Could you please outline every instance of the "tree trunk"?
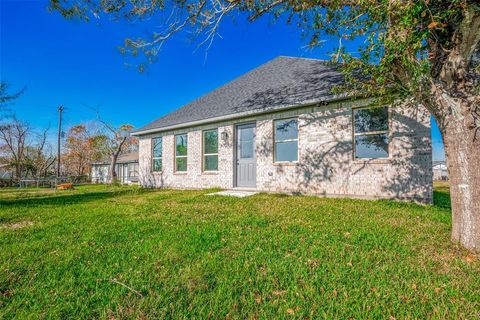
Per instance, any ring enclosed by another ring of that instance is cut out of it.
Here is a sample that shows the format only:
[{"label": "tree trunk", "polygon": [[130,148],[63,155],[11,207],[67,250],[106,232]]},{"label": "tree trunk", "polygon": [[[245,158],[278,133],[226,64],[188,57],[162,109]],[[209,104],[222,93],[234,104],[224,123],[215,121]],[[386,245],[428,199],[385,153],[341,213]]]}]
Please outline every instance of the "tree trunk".
[{"label": "tree trunk", "polygon": [[15,174],[17,181],[19,181],[23,178],[22,175],[23,175],[22,164],[17,160],[15,160]]},{"label": "tree trunk", "polygon": [[479,80],[477,71],[478,65],[474,60],[480,41],[480,12],[473,2],[465,7],[463,19],[453,34],[448,50],[440,46],[433,46],[431,52],[437,63],[433,64],[430,101],[424,101],[425,105],[430,103],[430,109],[434,115],[442,132],[450,181],[450,187],[452,211],[452,240],[471,250],[480,251],[480,97],[476,88]]},{"label": "tree trunk", "polygon": [[126,137],[123,137],[116,149],[112,154],[110,169],[110,172],[111,182],[115,182],[117,180],[116,165],[118,157],[122,151],[122,149],[127,139]]},{"label": "tree trunk", "polygon": [[453,96],[446,91],[436,87],[432,92],[432,97],[439,110],[435,116],[443,135],[450,185],[452,212],[452,241],[459,243],[467,249],[480,251],[480,126],[478,113],[480,108],[473,109],[469,102],[470,98],[466,94]]},{"label": "tree trunk", "polygon": [[120,152],[116,152],[112,154],[110,168],[110,182],[116,182],[117,178],[116,166],[119,153]]},{"label": "tree trunk", "polygon": [[445,148],[450,180],[450,186],[452,210],[452,240],[461,244],[468,249],[475,250],[480,250],[480,145],[478,137],[474,143],[470,130],[462,125],[453,125],[448,126],[445,131]]}]

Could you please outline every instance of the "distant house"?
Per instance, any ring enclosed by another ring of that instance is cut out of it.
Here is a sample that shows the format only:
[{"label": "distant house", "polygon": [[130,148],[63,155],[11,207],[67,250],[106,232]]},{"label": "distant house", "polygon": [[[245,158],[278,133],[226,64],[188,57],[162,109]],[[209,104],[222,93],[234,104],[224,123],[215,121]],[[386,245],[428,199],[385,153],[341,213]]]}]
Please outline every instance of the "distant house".
[{"label": "distant house", "polygon": [[0,187],[4,187],[13,186],[14,182],[13,177],[13,173],[12,175],[13,170],[12,166],[10,164],[2,163],[0,161]]},{"label": "distant house", "polygon": [[12,167],[10,164],[6,164],[0,163],[0,179],[11,179],[12,177]]},{"label": "distant house", "polygon": [[434,161],[433,166],[433,180],[448,180],[448,172],[447,167],[444,161]]},{"label": "distant house", "polygon": [[[139,159],[138,152],[133,152],[119,156],[117,163],[116,171],[117,175],[117,179],[123,184],[129,184],[138,182],[139,165]],[[110,160],[106,159],[105,161],[93,163],[91,171],[92,183],[106,183],[110,182],[111,178],[109,175],[110,173]]]},{"label": "distant house", "polygon": [[432,162],[429,113],[421,105],[414,108],[399,104],[374,104],[374,100],[362,98],[354,99],[343,94],[336,95],[331,90],[344,82],[344,77],[333,65],[321,60],[286,57],[278,57],[165,116],[150,123],[133,133],[139,137],[139,184],[147,187],[240,189],[308,194],[337,197],[406,199],[428,202],[432,202]]}]

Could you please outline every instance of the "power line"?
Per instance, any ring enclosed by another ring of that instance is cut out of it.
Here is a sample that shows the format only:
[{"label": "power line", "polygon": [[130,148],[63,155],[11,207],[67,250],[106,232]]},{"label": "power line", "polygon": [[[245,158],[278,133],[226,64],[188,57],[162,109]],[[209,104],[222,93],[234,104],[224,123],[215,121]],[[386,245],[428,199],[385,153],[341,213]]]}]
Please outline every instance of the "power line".
[{"label": "power line", "polygon": [[57,155],[57,178],[60,178],[61,172],[61,146],[62,126],[62,113],[64,110],[64,108],[61,104],[58,108],[58,126]]}]

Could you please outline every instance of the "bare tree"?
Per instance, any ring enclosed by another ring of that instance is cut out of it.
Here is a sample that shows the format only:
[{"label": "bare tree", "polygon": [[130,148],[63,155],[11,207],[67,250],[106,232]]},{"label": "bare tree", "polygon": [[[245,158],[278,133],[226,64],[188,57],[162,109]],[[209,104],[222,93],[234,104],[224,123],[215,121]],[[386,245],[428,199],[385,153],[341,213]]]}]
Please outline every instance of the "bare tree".
[{"label": "bare tree", "polygon": [[118,127],[116,127],[100,119],[99,121],[102,123],[107,133],[108,138],[108,142],[107,147],[111,162],[110,161],[109,175],[111,182],[116,182],[118,176],[116,170],[117,161],[120,154],[129,148],[133,144],[137,144],[137,138],[130,136],[133,126],[129,124],[123,124]]},{"label": "bare tree", "polygon": [[47,137],[49,129],[48,128],[37,134],[32,132],[33,140],[26,148],[25,157],[25,164],[26,174],[38,179],[42,177],[47,177],[50,169],[56,161],[56,157],[54,155],[52,151],[51,145],[47,142]]},{"label": "bare tree", "polygon": [[27,124],[16,119],[15,119],[7,123],[0,125],[0,142],[3,146],[2,150],[6,150],[6,157],[11,165],[15,168],[15,177],[18,181],[24,176],[25,158],[28,133],[31,133],[31,127]]},{"label": "bare tree", "polygon": [[39,133],[35,132],[30,125],[15,118],[11,121],[0,125],[0,150],[2,150],[4,160],[14,168],[14,176],[17,181],[27,176],[36,178],[45,177],[56,159],[52,152],[51,147],[47,140],[48,134],[48,128]]}]

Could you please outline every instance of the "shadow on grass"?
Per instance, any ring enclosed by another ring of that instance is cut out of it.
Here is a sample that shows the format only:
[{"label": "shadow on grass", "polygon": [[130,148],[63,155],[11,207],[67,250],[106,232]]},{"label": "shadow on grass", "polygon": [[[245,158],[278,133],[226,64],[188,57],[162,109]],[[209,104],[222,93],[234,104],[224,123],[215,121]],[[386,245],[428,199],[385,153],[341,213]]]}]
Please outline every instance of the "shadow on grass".
[{"label": "shadow on grass", "polygon": [[434,204],[434,206],[444,209],[451,209],[451,205],[450,194],[448,191],[441,190],[437,190],[433,192]]},{"label": "shadow on grass", "polygon": [[0,207],[25,206],[57,205],[67,205],[83,203],[94,201],[102,200],[124,195],[136,193],[129,190],[122,190],[120,191],[105,191],[91,192],[75,194],[59,194],[51,196],[13,199],[0,200]]}]

